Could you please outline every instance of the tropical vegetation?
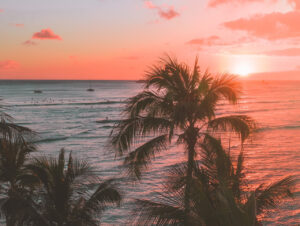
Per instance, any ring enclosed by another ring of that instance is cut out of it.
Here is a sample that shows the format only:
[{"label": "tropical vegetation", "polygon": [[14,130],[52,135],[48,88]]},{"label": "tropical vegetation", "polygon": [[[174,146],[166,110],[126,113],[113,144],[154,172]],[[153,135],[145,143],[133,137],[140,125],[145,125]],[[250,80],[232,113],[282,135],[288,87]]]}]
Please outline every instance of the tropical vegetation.
[{"label": "tropical vegetation", "polygon": [[0,207],[1,217],[5,218],[5,222],[9,226],[26,225],[38,226],[43,225],[72,226],[89,226],[98,225],[105,209],[113,205],[119,205],[122,198],[117,186],[116,181],[112,179],[102,180],[95,174],[90,164],[86,161],[73,158],[71,151],[67,161],[65,159],[65,151],[61,149],[58,159],[44,156],[40,157],[34,157],[29,155],[37,149],[31,137],[35,135],[31,130],[12,123],[12,118],[5,114],[0,123],[0,172],[1,192]]},{"label": "tropical vegetation", "polygon": [[[262,184],[255,188],[249,187],[244,172],[244,156],[243,149],[235,160],[230,154],[230,150],[226,150],[222,147],[221,142],[217,140],[213,142],[203,144],[201,151],[201,160],[194,165],[194,174],[192,179],[191,194],[191,211],[187,216],[184,210],[184,186],[186,182],[186,164],[180,164],[176,165],[170,170],[168,179],[164,191],[158,194],[155,200],[146,200],[140,199],[136,200],[135,216],[132,220],[132,224],[141,225],[168,225],[213,226],[246,226],[261,225],[260,217],[269,210],[274,209],[286,198],[292,197],[292,189],[295,185],[295,178],[290,176],[284,178],[270,184]],[[185,219],[189,219],[188,225]]]},{"label": "tropical vegetation", "polygon": [[[217,112],[218,106],[227,102],[230,104],[236,104],[239,96],[240,90],[239,84],[233,76],[228,75],[214,76],[207,71],[202,73],[198,65],[197,58],[194,65],[191,69],[186,63],[180,63],[175,59],[168,57],[163,59],[160,65],[153,66],[146,75],[144,82],[145,86],[143,91],[135,96],[129,99],[126,108],[123,113],[124,118],[114,129],[111,134],[111,142],[117,153],[122,156],[127,153],[124,163],[128,168],[130,173],[138,178],[141,178],[141,171],[145,169],[158,152],[162,151],[167,149],[168,145],[173,141],[185,144],[186,160],[186,176],[184,196],[185,209],[186,215],[189,215],[190,208],[192,179],[194,173],[196,156],[202,148],[201,144],[211,141],[214,137],[219,136],[220,132],[234,132],[238,134],[242,142],[249,136],[255,127],[255,121],[246,115],[229,115],[218,117]],[[188,218],[185,223],[188,224]],[[152,136],[151,140],[148,136]]]}]

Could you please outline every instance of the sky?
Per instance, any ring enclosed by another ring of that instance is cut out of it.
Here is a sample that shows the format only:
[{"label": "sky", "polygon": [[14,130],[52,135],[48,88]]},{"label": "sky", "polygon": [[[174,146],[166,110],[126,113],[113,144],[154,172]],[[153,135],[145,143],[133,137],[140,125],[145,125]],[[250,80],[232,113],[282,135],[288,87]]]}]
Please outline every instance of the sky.
[{"label": "sky", "polygon": [[189,64],[193,63],[195,57],[199,57],[199,65],[203,71],[207,69],[213,73],[232,73],[255,79],[300,79],[300,0],[148,0],[21,0],[0,0],[0,79],[103,79],[110,80],[121,79],[126,80],[141,79],[151,65],[158,63],[159,59],[167,54]]}]

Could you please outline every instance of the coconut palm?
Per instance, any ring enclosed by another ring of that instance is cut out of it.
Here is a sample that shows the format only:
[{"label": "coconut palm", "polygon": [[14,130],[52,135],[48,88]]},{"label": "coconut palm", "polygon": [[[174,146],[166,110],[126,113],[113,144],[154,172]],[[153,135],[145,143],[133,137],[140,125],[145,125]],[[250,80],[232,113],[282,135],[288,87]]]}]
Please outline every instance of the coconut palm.
[{"label": "coconut palm", "polygon": [[[26,219],[28,214],[31,209],[30,203],[31,184],[24,184],[23,178],[26,173],[25,167],[24,167],[29,158],[30,153],[34,152],[36,149],[35,145],[27,140],[30,130],[16,125],[5,123],[7,122],[1,121],[1,129],[0,148],[0,177],[1,187],[0,191],[2,196],[1,201],[1,213],[5,216],[7,225],[16,225]],[[27,133],[27,134],[25,139],[23,131]]]},{"label": "coconut palm", "polygon": [[[193,198],[190,212],[187,217],[184,208],[184,186],[186,178],[186,164],[176,165],[171,171],[165,192],[158,195],[157,200],[137,200],[137,207],[134,213],[136,218],[134,220],[137,225],[146,224],[165,225],[195,225],[204,226],[208,225],[215,226],[238,226],[242,225],[246,226],[261,225],[257,217],[271,209],[277,208],[280,202],[285,198],[293,196],[291,190],[295,184],[295,178],[290,176],[284,178],[268,185],[262,184],[252,191],[246,186],[247,182],[244,177],[243,166],[244,159],[242,150],[239,155],[235,167],[232,158],[229,153],[222,148],[219,142],[214,141],[214,149],[212,145],[207,143],[203,146],[201,163],[195,164],[194,175],[192,180],[191,193]],[[186,224],[186,217],[190,220],[188,224]]]},{"label": "coconut palm", "polygon": [[61,150],[58,158],[44,157],[37,158],[26,167],[36,179],[40,182],[41,187],[36,200],[40,200],[34,204],[39,208],[39,215],[48,222],[48,225],[68,226],[79,226],[98,225],[98,221],[104,210],[112,204],[119,204],[121,200],[121,196],[115,186],[115,180],[107,180],[100,183],[93,174],[91,166],[85,161],[73,158],[71,152],[67,161],[65,159],[65,151]]},{"label": "coconut palm", "polygon": [[152,67],[146,75],[144,91],[129,99],[124,114],[124,119],[115,126],[111,134],[111,142],[115,149],[117,154],[121,156],[128,152],[124,163],[128,168],[130,173],[139,178],[141,177],[141,171],[145,169],[158,152],[167,149],[168,145],[174,141],[184,143],[187,154],[187,165],[186,172],[187,178],[185,192],[185,210],[188,214],[190,207],[190,190],[195,158],[199,150],[199,145],[209,136],[216,135],[219,131],[235,132],[240,135],[241,140],[244,141],[250,134],[254,126],[254,122],[250,117],[243,115],[234,115],[219,117],[215,116],[219,104],[226,101],[232,104],[236,104],[238,99],[239,91],[239,85],[234,77],[228,75],[214,76],[207,72],[201,73],[196,59],[194,66],[190,68],[186,64],[177,62],[175,59],[169,57],[165,60],[162,60],[161,65],[156,65]]},{"label": "coconut palm", "polygon": [[21,126],[15,123],[14,122],[14,118],[1,110],[1,105],[0,108],[0,137],[8,139],[10,139],[15,136],[17,139],[22,140],[27,143],[26,138],[32,138],[33,135],[36,135],[35,132],[30,129],[26,127]]}]

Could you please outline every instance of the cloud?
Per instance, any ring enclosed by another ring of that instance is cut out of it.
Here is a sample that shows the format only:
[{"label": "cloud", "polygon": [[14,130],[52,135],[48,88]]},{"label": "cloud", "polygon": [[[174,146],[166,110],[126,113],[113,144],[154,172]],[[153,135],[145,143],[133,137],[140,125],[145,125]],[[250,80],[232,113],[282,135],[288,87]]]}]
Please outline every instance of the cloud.
[{"label": "cloud", "polygon": [[285,49],[269,51],[264,52],[265,55],[276,56],[300,56],[300,48],[289,48]]},{"label": "cloud", "polygon": [[230,46],[239,45],[247,43],[253,42],[253,39],[249,37],[241,37],[235,40],[229,40],[231,41],[226,40],[222,40],[219,36],[214,35],[204,38],[193,39],[185,43],[189,45],[194,45],[198,47],[201,46],[201,47],[206,46],[210,47],[213,46]]},{"label": "cloud", "polygon": [[47,29],[43,29],[39,32],[34,33],[32,37],[32,39],[39,39],[43,40],[47,39],[58,40],[62,40],[62,38],[58,35],[54,34],[54,32],[49,28]]},{"label": "cloud", "polygon": [[15,27],[24,27],[24,24],[20,24],[18,23],[13,25],[17,26]]},{"label": "cloud", "polygon": [[13,69],[17,68],[19,65],[16,61],[10,60],[6,60],[4,61],[0,61],[0,69],[6,70]]},{"label": "cloud", "polygon": [[245,31],[254,36],[265,39],[270,40],[274,40],[300,37],[300,11],[289,11],[291,12],[284,13],[276,12],[268,14],[261,14],[252,16],[249,18],[242,18],[224,23],[223,25],[227,28],[232,30],[236,30]]},{"label": "cloud", "polygon": [[[209,0],[208,5],[210,7],[218,7],[219,5],[228,4],[244,4],[248,3],[263,2],[269,2],[273,3],[280,2],[280,0]],[[285,0],[296,10],[300,10],[300,0]]]},{"label": "cloud", "polygon": [[151,1],[145,1],[144,3],[146,8],[153,10],[156,10],[159,16],[164,19],[169,20],[181,15],[176,11],[174,10],[173,6],[169,6],[163,7],[154,5]]},{"label": "cloud", "polygon": [[300,10],[300,0],[288,0],[288,4],[289,3],[293,6],[294,10]]},{"label": "cloud", "polygon": [[0,9],[0,13],[4,12],[4,10],[2,9]]},{"label": "cloud", "polygon": [[208,46],[215,45],[220,39],[220,37],[216,36],[209,36],[211,37],[203,38],[193,39],[187,42],[186,44],[193,45],[202,45],[200,46],[204,45]]},{"label": "cloud", "polygon": [[28,40],[22,43],[22,44],[26,46],[33,46],[37,45],[37,43],[31,40]]},{"label": "cloud", "polygon": [[244,79],[255,80],[300,80],[300,70],[293,70],[291,71],[286,71],[272,72],[268,72],[254,73],[250,75],[246,78]]},{"label": "cloud", "polygon": [[216,7],[222,4],[238,3],[242,4],[245,3],[260,2],[262,1],[260,0],[211,0],[208,2],[208,6],[211,7]]}]

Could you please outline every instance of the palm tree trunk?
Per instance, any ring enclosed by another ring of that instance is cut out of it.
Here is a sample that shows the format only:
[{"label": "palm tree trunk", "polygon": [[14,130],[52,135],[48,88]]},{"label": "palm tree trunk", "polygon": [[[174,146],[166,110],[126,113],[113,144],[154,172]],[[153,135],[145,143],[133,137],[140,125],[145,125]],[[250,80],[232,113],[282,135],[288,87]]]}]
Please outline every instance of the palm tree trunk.
[{"label": "palm tree trunk", "polygon": [[190,207],[191,194],[192,180],[194,164],[195,148],[195,147],[197,139],[197,133],[196,129],[192,126],[191,126],[187,129],[186,134],[186,140],[188,152],[188,156],[187,173],[187,177],[186,184],[184,201],[185,215],[185,225],[192,225],[189,223]]}]

